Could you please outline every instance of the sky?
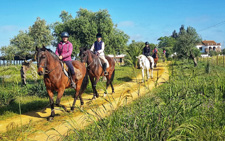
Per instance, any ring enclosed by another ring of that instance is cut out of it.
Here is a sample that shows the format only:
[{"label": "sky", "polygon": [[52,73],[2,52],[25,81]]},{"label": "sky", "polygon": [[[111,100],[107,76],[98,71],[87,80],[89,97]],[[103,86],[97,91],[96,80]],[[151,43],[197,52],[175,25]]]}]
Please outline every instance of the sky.
[{"label": "sky", "polygon": [[49,24],[62,20],[59,18],[60,12],[64,10],[70,13],[74,18],[77,12],[80,8],[84,8],[94,12],[105,9],[107,9],[113,21],[113,23],[118,25],[118,28],[122,30],[130,36],[130,40],[140,41],[154,43],[158,43],[157,38],[164,36],[170,36],[175,29],[178,32],[181,25],[194,27],[203,40],[214,40],[218,43],[222,43],[222,47],[225,43],[225,0],[53,0],[1,0],[0,17],[0,47],[9,45],[11,39],[18,34],[20,30],[28,30],[29,26],[33,25],[37,17],[39,17],[46,20],[47,24]]}]

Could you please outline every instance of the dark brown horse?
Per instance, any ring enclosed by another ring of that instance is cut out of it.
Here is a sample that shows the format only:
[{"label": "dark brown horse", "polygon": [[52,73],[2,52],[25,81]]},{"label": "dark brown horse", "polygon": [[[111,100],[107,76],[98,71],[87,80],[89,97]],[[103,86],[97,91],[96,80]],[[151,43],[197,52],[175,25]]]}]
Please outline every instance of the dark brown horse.
[{"label": "dark brown horse", "polygon": [[[99,81],[100,77],[100,76],[104,76],[104,72],[102,67],[98,56],[94,54],[89,50],[88,50],[85,48],[80,48],[80,53],[79,55],[81,59],[81,62],[83,62],[87,63],[87,70],[92,84],[93,94],[93,99],[100,97],[96,89],[97,82]],[[106,90],[108,87],[110,83],[112,89],[112,93],[114,93],[114,88],[112,82],[114,78],[115,70],[115,63],[114,59],[110,58],[111,57],[106,56],[106,60],[107,59],[109,63],[109,67],[107,69],[108,75],[104,77],[108,78],[107,79],[106,86]],[[105,94],[107,93],[106,91]]]},{"label": "dark brown horse", "polygon": [[[44,80],[47,91],[49,97],[51,108],[51,114],[48,120],[52,120],[53,119],[55,115],[54,106],[53,92],[57,90],[58,93],[56,101],[56,106],[60,106],[64,107],[64,110],[66,110],[65,106],[60,105],[60,100],[63,95],[65,89],[70,88],[70,79],[64,74],[61,62],[58,57],[51,50],[44,47],[40,49],[36,48],[37,54],[36,53],[37,60],[38,74],[44,76]],[[75,103],[78,97],[80,98],[81,105],[85,104],[84,103],[82,98],[81,95],[85,89],[88,83],[88,76],[86,72],[86,69],[85,64],[78,61],[72,61],[73,66],[80,71],[80,78],[75,80],[76,88],[76,92],[74,96],[74,101],[70,111],[74,110]]]},{"label": "dark brown horse", "polygon": [[158,60],[158,56],[157,52],[155,53],[154,53],[152,57],[154,58],[154,66],[156,69],[156,67]]}]

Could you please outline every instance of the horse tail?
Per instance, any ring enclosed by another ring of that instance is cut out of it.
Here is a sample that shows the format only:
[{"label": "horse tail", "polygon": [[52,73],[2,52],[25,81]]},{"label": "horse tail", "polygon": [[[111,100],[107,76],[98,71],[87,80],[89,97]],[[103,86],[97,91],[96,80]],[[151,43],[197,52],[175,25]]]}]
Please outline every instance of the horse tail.
[{"label": "horse tail", "polygon": [[86,70],[86,73],[82,83],[81,88],[79,92],[79,94],[82,94],[86,88],[89,82],[88,74],[88,70]]},{"label": "horse tail", "polygon": [[111,77],[110,81],[111,83],[114,79],[115,73],[115,68],[114,70]]}]

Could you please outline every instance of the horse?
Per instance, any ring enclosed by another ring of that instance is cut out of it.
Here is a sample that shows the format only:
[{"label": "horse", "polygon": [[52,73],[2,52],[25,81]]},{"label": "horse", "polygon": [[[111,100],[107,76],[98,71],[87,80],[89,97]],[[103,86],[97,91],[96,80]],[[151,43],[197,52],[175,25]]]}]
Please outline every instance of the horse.
[{"label": "horse", "polygon": [[[53,95],[54,97],[53,91],[57,91],[58,95],[57,93],[56,106],[58,106],[63,107],[66,112],[66,107],[61,105],[60,104],[60,100],[63,95],[65,89],[70,88],[71,82],[71,81],[65,74],[63,70],[63,66],[57,55],[49,49],[48,49],[43,46],[44,47],[40,49],[36,47],[36,54],[38,73],[40,76],[43,75],[45,84],[49,98],[51,109],[51,115],[47,118],[49,121],[53,119],[55,115],[54,106],[54,102]],[[75,79],[76,89],[75,88],[74,100],[72,105],[71,110],[73,113],[76,101],[78,97],[80,98],[81,106],[84,104],[82,97],[82,94],[86,88],[88,83],[88,76],[86,70],[85,64],[78,61],[72,61],[74,68],[78,69],[80,73],[79,78],[80,79]]]},{"label": "horse", "polygon": [[142,80],[143,78],[142,82],[144,82],[144,73],[145,75],[144,71],[146,68],[147,78],[148,80],[150,78],[149,74],[150,68],[151,70],[151,78],[153,78],[153,72],[154,60],[150,55],[150,60],[144,55],[138,55],[140,56],[136,57],[138,59],[140,66],[141,69],[142,67]]},{"label": "horse", "polygon": [[154,66],[156,69],[156,67],[158,60],[158,56],[157,52],[155,53],[154,53],[152,57],[154,58]]},{"label": "horse", "polygon": [[[91,99],[94,99],[99,97],[99,95],[96,89],[97,82],[99,81],[100,77],[100,76],[104,76],[104,74],[103,67],[102,69],[100,58],[96,55],[86,48],[80,48],[80,52],[79,55],[81,59],[81,62],[85,62],[87,65],[87,69],[89,76],[90,79],[92,84],[93,94],[93,98]],[[109,65],[110,66],[106,69],[108,73],[109,74],[105,76],[107,79],[106,86],[106,90],[107,90],[108,86],[111,85],[112,91],[113,94],[114,92],[115,94],[113,85],[112,83],[114,78],[115,72],[115,63],[114,59],[110,58],[109,56],[105,56],[105,57],[108,61]],[[108,93],[105,90],[104,95],[104,96]]]}]

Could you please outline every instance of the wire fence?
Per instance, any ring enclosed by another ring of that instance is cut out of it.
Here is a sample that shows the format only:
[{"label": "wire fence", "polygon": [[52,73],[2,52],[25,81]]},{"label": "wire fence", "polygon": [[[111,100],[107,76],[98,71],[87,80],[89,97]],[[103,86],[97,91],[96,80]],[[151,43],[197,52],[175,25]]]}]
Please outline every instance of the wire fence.
[{"label": "wire fence", "polygon": [[225,56],[223,55],[218,56],[220,55],[216,56],[210,57],[198,57],[197,60],[201,62],[208,62],[212,65],[222,66],[225,67]]}]

